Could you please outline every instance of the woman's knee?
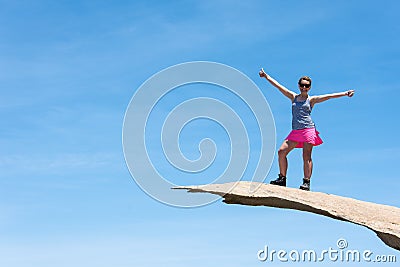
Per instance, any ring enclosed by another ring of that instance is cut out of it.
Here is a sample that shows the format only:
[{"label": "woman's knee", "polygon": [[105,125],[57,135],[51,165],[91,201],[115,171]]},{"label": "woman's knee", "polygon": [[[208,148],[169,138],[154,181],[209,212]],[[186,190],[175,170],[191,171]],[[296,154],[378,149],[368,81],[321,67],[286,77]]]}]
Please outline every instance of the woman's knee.
[{"label": "woman's knee", "polygon": [[288,152],[289,154],[289,149],[287,148],[283,148],[281,147],[278,151],[278,156],[280,157],[284,156],[283,157],[287,156]]},{"label": "woman's knee", "polygon": [[312,161],[312,150],[303,150],[303,160],[306,161]]},{"label": "woman's knee", "polygon": [[278,151],[278,156],[281,157],[286,157],[289,153],[290,151],[296,147],[297,143],[297,142],[290,141],[286,140],[281,146]]},{"label": "woman's knee", "polygon": [[303,161],[307,162],[311,162],[312,160],[311,154],[309,155],[304,155],[303,153]]}]

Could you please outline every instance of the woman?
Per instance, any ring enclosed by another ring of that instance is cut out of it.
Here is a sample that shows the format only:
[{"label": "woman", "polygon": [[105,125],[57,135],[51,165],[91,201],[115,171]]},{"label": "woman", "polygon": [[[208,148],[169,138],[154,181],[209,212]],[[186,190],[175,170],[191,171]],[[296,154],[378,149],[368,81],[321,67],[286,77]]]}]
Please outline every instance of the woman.
[{"label": "woman", "polygon": [[309,191],[313,165],[311,156],[313,146],[317,146],[323,143],[322,139],[319,136],[319,132],[316,130],[315,125],[311,117],[311,112],[315,104],[323,102],[329,99],[345,96],[352,97],[354,94],[354,90],[349,90],[344,92],[314,96],[309,96],[308,92],[311,88],[311,78],[307,76],[304,76],[299,79],[298,83],[300,94],[296,94],[280,84],[261,69],[259,73],[260,77],[265,78],[283,94],[291,100],[292,104],[292,130],[282,144],[278,151],[278,157],[280,173],[277,179],[270,182],[270,183],[275,185],[286,186],[286,175],[288,166],[287,157],[288,153],[297,147],[303,149],[304,174],[303,183],[300,187],[300,189]]}]

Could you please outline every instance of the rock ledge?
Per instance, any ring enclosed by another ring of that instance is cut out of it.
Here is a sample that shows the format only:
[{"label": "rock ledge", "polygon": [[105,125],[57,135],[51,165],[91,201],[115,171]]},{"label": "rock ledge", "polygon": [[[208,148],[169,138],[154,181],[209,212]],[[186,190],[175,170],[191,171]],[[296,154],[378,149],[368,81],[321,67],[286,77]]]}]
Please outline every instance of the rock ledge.
[{"label": "rock ledge", "polygon": [[230,204],[237,204],[255,206],[265,206],[297,210],[310,212],[326,216],[335,219],[346,221],[366,227],[374,231],[385,244],[397,250],[400,250],[400,208],[391,206],[367,202],[345,197],[319,192],[305,191],[293,188],[283,187],[260,183],[241,181],[241,182],[221,184],[213,184],[193,186],[186,186],[176,187],[172,189],[185,189],[189,192],[194,192],[209,193],[219,195],[223,197],[225,203]]}]

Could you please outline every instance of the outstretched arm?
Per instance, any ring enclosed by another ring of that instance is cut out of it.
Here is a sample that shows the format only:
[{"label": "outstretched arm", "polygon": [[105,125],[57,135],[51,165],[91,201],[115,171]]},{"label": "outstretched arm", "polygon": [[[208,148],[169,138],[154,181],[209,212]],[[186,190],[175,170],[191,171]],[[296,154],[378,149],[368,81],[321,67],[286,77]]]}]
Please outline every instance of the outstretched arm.
[{"label": "outstretched arm", "polygon": [[316,96],[314,96],[310,98],[310,102],[311,106],[312,106],[317,103],[320,103],[333,98],[337,98],[345,96],[351,97],[353,96],[355,91],[353,90],[348,90],[348,91],[337,93],[328,94]]},{"label": "outstretched arm", "polygon": [[266,78],[272,85],[278,89],[279,89],[280,92],[293,101],[296,95],[295,93],[289,90],[285,87],[280,84],[274,79],[267,74],[265,72],[262,67],[259,73],[259,76],[262,78]]}]

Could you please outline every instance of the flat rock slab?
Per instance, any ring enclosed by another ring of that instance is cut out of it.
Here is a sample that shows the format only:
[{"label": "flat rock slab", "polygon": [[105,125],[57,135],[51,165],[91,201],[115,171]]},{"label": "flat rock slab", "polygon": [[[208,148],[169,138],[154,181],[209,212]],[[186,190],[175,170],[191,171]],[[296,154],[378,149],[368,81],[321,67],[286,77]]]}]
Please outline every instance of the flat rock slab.
[{"label": "flat rock slab", "polygon": [[267,184],[243,181],[238,182],[221,184],[213,184],[193,186],[179,186],[172,189],[185,189],[189,192],[196,192],[216,194],[222,196],[226,204],[237,204],[255,206],[265,206],[306,211],[349,222],[364,226],[374,231],[385,244],[397,250],[400,250],[400,208],[385,205],[362,201],[346,197],[319,192],[305,191],[293,188],[284,187]]}]

